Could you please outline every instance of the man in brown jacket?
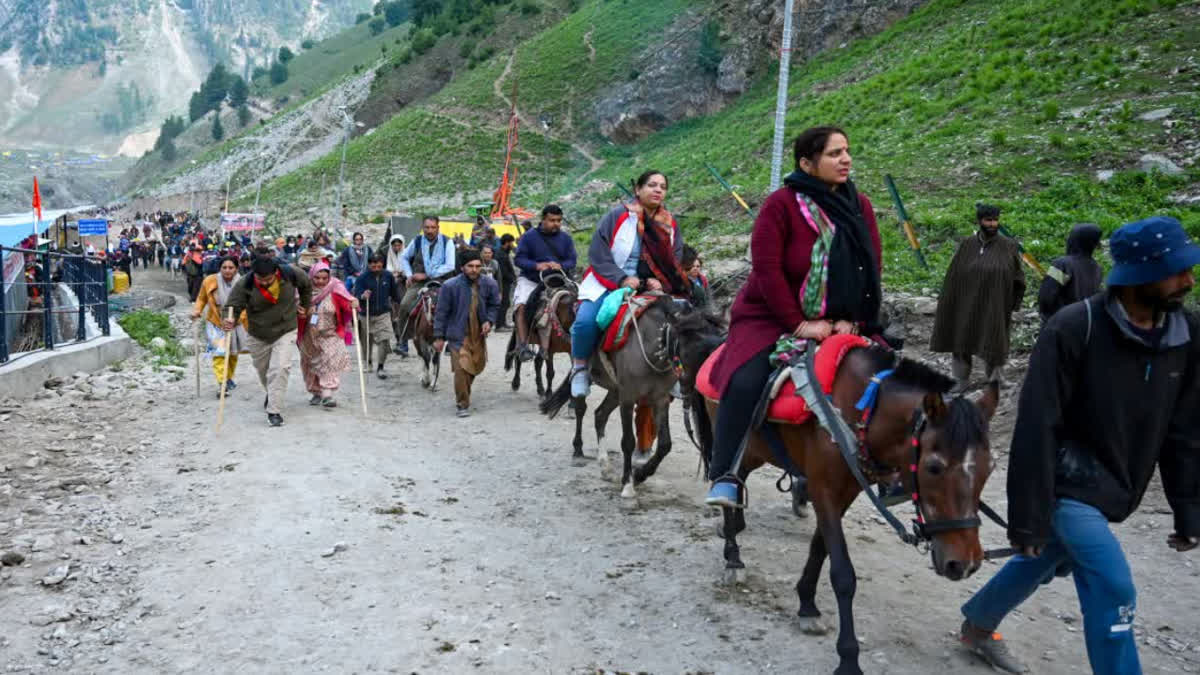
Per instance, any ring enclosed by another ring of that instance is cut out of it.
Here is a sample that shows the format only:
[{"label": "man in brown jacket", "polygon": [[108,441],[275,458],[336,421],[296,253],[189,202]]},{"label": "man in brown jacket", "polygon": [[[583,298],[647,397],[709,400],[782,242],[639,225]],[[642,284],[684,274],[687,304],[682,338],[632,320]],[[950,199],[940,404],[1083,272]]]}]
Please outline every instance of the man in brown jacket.
[{"label": "man in brown jacket", "polygon": [[[281,406],[287,387],[292,362],[296,353],[296,337],[299,320],[307,319],[311,310],[312,286],[307,276],[288,266],[282,267],[271,257],[255,257],[252,274],[244,275],[235,285],[225,305],[224,316],[228,318],[230,308],[237,317],[245,309],[248,320],[246,348],[250,353],[260,381],[267,393],[264,405],[271,426],[282,426]],[[233,330],[233,322],[223,319],[225,330]]]}]

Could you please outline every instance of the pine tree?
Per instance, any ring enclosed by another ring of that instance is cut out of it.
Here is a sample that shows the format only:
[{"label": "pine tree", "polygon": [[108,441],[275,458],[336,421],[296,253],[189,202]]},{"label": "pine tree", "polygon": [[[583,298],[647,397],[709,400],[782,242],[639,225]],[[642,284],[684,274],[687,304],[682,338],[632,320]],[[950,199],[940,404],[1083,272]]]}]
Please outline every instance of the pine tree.
[{"label": "pine tree", "polygon": [[172,162],[177,158],[177,150],[172,140],[167,140],[162,145],[162,156],[165,161]]},{"label": "pine tree", "polygon": [[247,101],[249,94],[249,88],[245,80],[239,76],[235,76],[229,90],[229,103],[231,107],[237,108],[243,106]]},{"label": "pine tree", "polygon": [[237,117],[240,128],[248,125],[252,118],[251,112],[244,101],[237,109]]},{"label": "pine tree", "polygon": [[220,107],[218,107],[214,115],[214,121],[212,127],[212,137],[215,141],[219,141],[223,140],[224,134],[223,126],[222,126],[220,118]]}]

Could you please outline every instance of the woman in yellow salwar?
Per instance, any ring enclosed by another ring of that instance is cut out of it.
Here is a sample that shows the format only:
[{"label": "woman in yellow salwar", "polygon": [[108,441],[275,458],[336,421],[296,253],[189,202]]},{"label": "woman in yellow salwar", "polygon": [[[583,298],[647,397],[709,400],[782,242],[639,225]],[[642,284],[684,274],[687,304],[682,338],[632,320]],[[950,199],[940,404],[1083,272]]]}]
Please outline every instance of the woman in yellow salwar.
[{"label": "woman in yellow salwar", "polygon": [[203,280],[191,314],[192,319],[200,318],[204,314],[204,329],[207,346],[206,352],[211,358],[212,366],[218,387],[217,395],[220,396],[222,385],[226,388],[227,394],[237,386],[233,380],[237,365],[238,354],[242,352],[245,343],[247,318],[244,311],[231,336],[231,345],[228,357],[228,380],[225,379],[226,354],[225,349],[225,332],[221,329],[222,320],[220,309],[227,301],[233,287],[239,279],[237,262],[232,257],[226,257],[221,262],[218,274],[211,274]]}]

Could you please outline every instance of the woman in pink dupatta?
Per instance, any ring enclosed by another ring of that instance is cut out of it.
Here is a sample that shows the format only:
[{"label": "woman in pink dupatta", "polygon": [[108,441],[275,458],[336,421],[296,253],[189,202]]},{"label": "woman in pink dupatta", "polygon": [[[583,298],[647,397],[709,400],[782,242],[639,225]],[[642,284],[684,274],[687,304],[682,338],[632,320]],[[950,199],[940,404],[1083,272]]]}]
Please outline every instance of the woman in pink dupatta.
[{"label": "woman in pink dupatta", "polygon": [[314,288],[313,309],[310,317],[299,321],[298,330],[302,372],[306,388],[312,394],[310,405],[321,405],[327,409],[338,406],[332,395],[340,388],[340,375],[350,370],[352,364],[346,346],[353,342],[352,312],[357,311],[358,302],[339,279],[332,277],[328,263],[320,260],[308,272]]}]

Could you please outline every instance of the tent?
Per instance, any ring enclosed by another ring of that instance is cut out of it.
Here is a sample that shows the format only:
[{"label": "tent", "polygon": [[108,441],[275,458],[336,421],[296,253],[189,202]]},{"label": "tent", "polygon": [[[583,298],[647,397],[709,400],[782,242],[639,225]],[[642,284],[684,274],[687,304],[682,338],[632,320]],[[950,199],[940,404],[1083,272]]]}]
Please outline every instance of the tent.
[{"label": "tent", "polygon": [[[28,211],[24,213],[0,215],[0,246],[13,247],[33,233],[34,225],[33,211]],[[79,211],[89,210],[96,207],[88,205],[76,207],[70,209],[50,210],[43,210],[37,233],[42,236],[54,223],[61,216]]]}]

